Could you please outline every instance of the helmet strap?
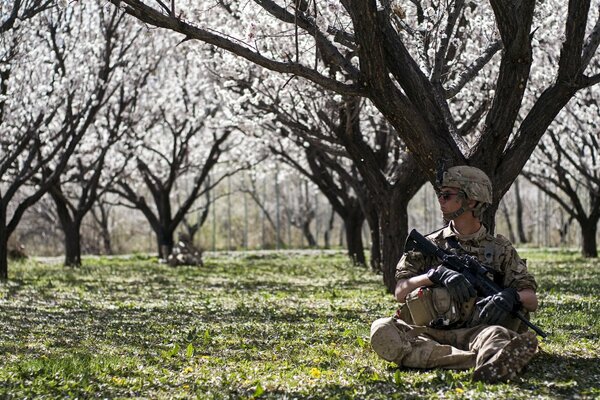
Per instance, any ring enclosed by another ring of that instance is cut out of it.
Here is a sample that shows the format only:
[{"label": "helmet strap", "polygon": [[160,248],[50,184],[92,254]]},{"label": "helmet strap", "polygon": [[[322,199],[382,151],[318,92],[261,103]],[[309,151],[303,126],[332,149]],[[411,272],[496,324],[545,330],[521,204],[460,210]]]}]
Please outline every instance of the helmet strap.
[{"label": "helmet strap", "polygon": [[448,221],[452,220],[458,217],[464,213],[468,211],[470,211],[474,210],[467,207],[461,206],[457,211],[450,213],[443,213],[443,218]]}]

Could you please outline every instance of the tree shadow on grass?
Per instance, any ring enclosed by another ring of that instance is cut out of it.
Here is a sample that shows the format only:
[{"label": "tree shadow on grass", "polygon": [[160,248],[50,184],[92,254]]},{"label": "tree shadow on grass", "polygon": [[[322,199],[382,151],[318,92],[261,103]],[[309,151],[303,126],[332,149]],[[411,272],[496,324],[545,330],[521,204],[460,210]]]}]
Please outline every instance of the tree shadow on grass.
[{"label": "tree shadow on grass", "polygon": [[525,389],[533,390],[542,394],[550,394],[564,396],[568,398],[572,398],[583,395],[591,395],[595,390],[595,395],[598,396],[598,388],[600,388],[600,357],[591,353],[589,357],[574,355],[566,355],[554,354],[542,351],[534,357],[524,373],[525,380],[516,384]]},{"label": "tree shadow on grass", "polygon": [[[112,343],[118,343],[119,348],[131,350],[151,360],[175,342],[184,347],[192,342],[208,355],[213,354],[218,355],[224,351],[222,347],[203,344],[205,334],[218,340],[217,336],[221,334],[224,340],[238,339],[235,343],[229,343],[227,347],[242,359],[248,359],[248,354],[244,355],[246,349],[267,350],[283,341],[300,342],[310,345],[333,340],[326,329],[315,335],[315,328],[321,326],[326,327],[329,323],[327,316],[319,313],[301,308],[294,309],[272,310],[233,309],[216,312],[209,310],[196,311],[185,309],[120,308],[116,309],[93,308],[79,309],[37,309],[33,307],[7,307],[3,309],[7,313],[3,324],[8,328],[0,332],[0,350],[23,357],[47,354],[66,349],[83,349],[98,346],[108,346]],[[339,330],[332,333],[339,335]]]},{"label": "tree shadow on grass", "polygon": [[[384,382],[380,381],[367,384],[353,385],[345,385],[329,384],[302,390],[286,390],[280,389],[270,390],[266,390],[260,395],[259,399],[293,399],[304,400],[327,399],[362,399],[366,398],[389,399],[424,399],[423,395],[419,393],[413,388],[407,386],[403,387],[394,384],[390,382]],[[230,393],[234,398],[253,398],[253,391],[247,391],[237,390]]]}]

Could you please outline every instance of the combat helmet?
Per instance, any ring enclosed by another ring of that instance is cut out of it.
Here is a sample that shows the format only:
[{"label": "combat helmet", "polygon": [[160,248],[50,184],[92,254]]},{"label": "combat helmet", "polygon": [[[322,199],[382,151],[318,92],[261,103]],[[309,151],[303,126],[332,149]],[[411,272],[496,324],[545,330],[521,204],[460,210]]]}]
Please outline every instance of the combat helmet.
[{"label": "combat helmet", "polygon": [[451,187],[459,189],[459,194],[461,194],[464,200],[472,199],[478,202],[476,206],[471,208],[466,205],[466,201],[462,201],[464,206],[455,212],[448,215],[444,214],[444,218],[448,220],[455,218],[467,211],[472,211],[476,217],[481,218],[482,213],[492,202],[492,186],[491,181],[487,175],[481,170],[475,167],[469,166],[454,166],[444,171],[440,185],[440,187]]}]

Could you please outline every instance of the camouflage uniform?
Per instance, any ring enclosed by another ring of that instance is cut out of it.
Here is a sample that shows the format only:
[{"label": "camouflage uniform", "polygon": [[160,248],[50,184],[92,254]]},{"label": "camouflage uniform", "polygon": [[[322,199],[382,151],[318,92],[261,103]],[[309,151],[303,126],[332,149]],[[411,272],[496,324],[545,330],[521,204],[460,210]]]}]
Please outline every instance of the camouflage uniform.
[{"label": "camouflage uniform", "polygon": [[192,242],[191,238],[186,233],[179,233],[179,240],[173,249],[173,252],[167,258],[167,263],[172,267],[183,265],[189,266],[193,265],[198,266],[203,266],[202,254],[203,250],[195,247]]},{"label": "camouflage uniform", "polygon": [[[470,235],[461,235],[454,231],[452,222],[448,226],[427,236],[431,241],[441,248],[458,255],[467,254],[476,256],[480,262],[496,270],[503,276],[503,280],[497,283],[503,287],[513,287],[519,290],[528,289],[537,290],[537,285],[533,276],[528,273],[526,264],[518,255],[510,241],[501,235],[493,236],[489,234],[483,224],[478,232]],[[432,267],[440,263],[434,256],[425,256],[417,251],[407,251],[403,256],[397,267],[395,276],[396,280],[405,279],[426,273]],[[452,248],[447,239],[452,237],[457,237],[461,249]],[[488,276],[494,280],[493,275]]]},{"label": "camouflage uniform", "polygon": [[[516,319],[504,320],[502,326],[476,324],[474,308],[470,315],[459,316],[457,322],[440,330],[431,326],[415,325],[407,307],[403,306],[396,317],[379,319],[371,325],[371,343],[374,350],[383,358],[404,367],[421,368],[475,369],[474,377],[483,374],[485,380],[492,382],[510,378],[527,363],[537,348],[537,337]],[[518,255],[510,241],[499,235],[495,237],[489,234],[483,224],[478,232],[470,235],[462,235],[455,231],[451,221],[448,226],[427,236],[436,245],[457,255],[467,254],[476,256],[480,262],[499,272],[489,277],[504,288],[512,287],[519,291],[525,289],[537,290],[537,285],[533,276],[529,274],[525,263]],[[406,279],[426,273],[440,263],[434,256],[427,256],[418,251],[409,250],[402,257],[396,268],[396,280]],[[435,307],[456,312],[455,308],[447,304],[440,306],[437,302],[443,298],[450,302],[449,298],[438,297],[433,300]],[[453,243],[448,242],[448,238],[455,238]],[[408,298],[421,289],[416,289]]]}]

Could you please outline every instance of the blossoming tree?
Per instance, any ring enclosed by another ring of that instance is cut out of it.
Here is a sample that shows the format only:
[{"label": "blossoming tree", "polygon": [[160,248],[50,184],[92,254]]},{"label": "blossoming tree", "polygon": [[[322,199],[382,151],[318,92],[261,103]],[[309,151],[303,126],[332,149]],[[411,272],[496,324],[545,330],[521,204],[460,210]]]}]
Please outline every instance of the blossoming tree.
[{"label": "blossoming tree", "polygon": [[41,198],[59,179],[80,142],[118,86],[113,80],[122,66],[114,59],[122,48],[127,48],[127,41],[117,42],[113,35],[122,18],[116,11],[99,12],[95,3],[87,3],[79,8],[51,9],[38,13],[26,23],[21,23],[2,34],[2,56],[0,80],[0,128],[2,132],[0,139],[0,254],[0,278],[7,279],[7,242],[27,209]]}]

